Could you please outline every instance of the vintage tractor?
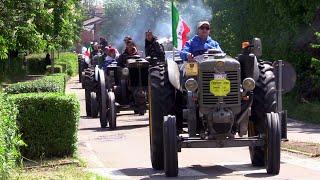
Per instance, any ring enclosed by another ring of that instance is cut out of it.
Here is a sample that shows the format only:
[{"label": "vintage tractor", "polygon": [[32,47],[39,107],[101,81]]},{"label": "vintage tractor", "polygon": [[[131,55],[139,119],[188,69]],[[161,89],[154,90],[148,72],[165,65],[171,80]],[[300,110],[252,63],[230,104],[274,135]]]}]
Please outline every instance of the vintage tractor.
[{"label": "vintage tractor", "polygon": [[[295,81],[295,73],[291,66],[281,61],[276,61],[274,65],[270,62],[259,59],[262,53],[261,39],[256,38],[249,42],[243,43],[243,52],[235,59],[218,50],[210,50],[201,56],[197,56],[193,62],[182,62],[180,58],[173,54],[171,58],[167,59],[166,64],[161,65],[150,68],[149,75],[149,110],[150,132],[150,146],[152,167],[157,170],[165,170],[166,177],[174,177],[178,175],[178,153],[183,148],[216,148],[249,146],[250,155],[253,166],[265,166],[268,174],[278,174],[280,169],[280,145],[281,137],[286,137],[286,114],[282,107],[281,91],[291,89]],[[284,72],[290,72],[288,76],[284,76]],[[282,81],[288,82],[284,87]]]},{"label": "vintage tractor", "polygon": [[99,103],[100,122],[102,128],[106,127],[109,124],[110,129],[116,129],[116,113],[122,110],[134,110],[135,114],[143,115],[146,113],[148,77],[149,62],[139,56],[133,56],[128,58],[124,67],[117,65],[117,63],[110,64],[105,70],[100,69],[98,74],[99,90],[100,91],[97,95]]},{"label": "vintage tractor", "polygon": [[101,61],[102,57],[100,54],[95,56],[90,61],[89,63],[84,62],[85,64],[82,72],[81,79],[82,86],[85,90],[85,91],[86,113],[88,117],[92,117],[94,118],[98,117],[98,107],[99,109],[98,99],[97,95],[100,88],[99,87],[99,81],[98,77],[99,67],[99,62]]}]

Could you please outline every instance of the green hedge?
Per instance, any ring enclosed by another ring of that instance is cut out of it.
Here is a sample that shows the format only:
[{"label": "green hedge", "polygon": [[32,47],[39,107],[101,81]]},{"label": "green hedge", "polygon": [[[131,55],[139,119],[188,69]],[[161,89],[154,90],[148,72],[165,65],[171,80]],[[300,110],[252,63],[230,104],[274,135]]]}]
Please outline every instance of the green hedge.
[{"label": "green hedge", "polygon": [[61,53],[59,54],[59,58],[55,60],[56,65],[57,64],[64,63],[66,64],[66,72],[69,76],[73,76],[77,74],[78,72],[78,59],[77,55],[73,53],[65,52],[66,53]]},{"label": "green hedge", "polygon": [[70,156],[76,151],[77,134],[80,106],[77,98],[73,95],[66,95],[59,93],[30,93],[26,94],[19,94],[10,96],[10,99],[13,100],[18,107],[19,113],[17,117],[23,141],[25,142],[27,146],[22,148],[21,151],[22,155],[31,158],[57,157]]},{"label": "green hedge", "polygon": [[18,133],[18,129],[16,123],[16,117],[18,112],[17,107],[11,102],[13,101],[8,101],[6,97],[2,94],[0,94],[0,179],[7,179],[10,173],[10,172],[16,165],[20,156],[19,146],[23,144]]},{"label": "green hedge", "polygon": [[[65,73],[65,69],[64,71],[62,65],[55,64],[54,67],[54,73]],[[49,66],[46,66],[46,72],[49,72],[50,74],[51,70],[51,65],[47,65]]]},{"label": "green hedge", "polygon": [[34,57],[27,58],[28,63],[27,67],[28,65],[28,73],[31,74],[44,74],[46,71],[46,65],[47,65],[45,61],[45,57],[39,57],[41,56],[37,57],[36,56]]},{"label": "green hedge", "polygon": [[9,60],[7,59],[0,60],[0,83],[3,82],[16,82],[16,80],[24,76],[25,76],[26,72],[25,68],[23,66],[23,58],[20,57]]},{"label": "green hedge", "polygon": [[65,92],[66,80],[66,75],[64,74],[57,74],[59,75],[54,75],[46,76],[40,79],[32,81],[22,82],[17,83],[9,85],[5,90],[6,93],[11,94],[27,93],[38,92],[58,92],[63,93]]},{"label": "green hedge", "polygon": [[57,63],[56,64],[56,65],[60,65],[62,68],[62,72],[65,73],[66,73],[66,72],[68,68],[68,67],[67,63],[63,62],[59,62]]}]

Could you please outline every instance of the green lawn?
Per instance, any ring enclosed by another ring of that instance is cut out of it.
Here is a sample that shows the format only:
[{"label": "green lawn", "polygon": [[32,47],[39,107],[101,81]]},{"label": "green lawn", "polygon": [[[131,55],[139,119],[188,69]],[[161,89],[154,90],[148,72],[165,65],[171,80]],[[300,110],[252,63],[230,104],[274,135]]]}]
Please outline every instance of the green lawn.
[{"label": "green lawn", "polygon": [[320,103],[319,101],[303,102],[299,102],[296,97],[297,96],[291,95],[285,95],[283,99],[283,104],[285,109],[288,110],[288,117],[298,120],[304,121],[307,122],[316,123],[320,124]]},{"label": "green lawn", "polygon": [[68,162],[72,162],[75,160],[69,159],[59,159],[55,160],[48,160],[41,163],[41,165],[25,165],[23,168],[16,171],[11,178],[12,179],[27,180],[39,180],[37,179],[46,180],[62,180],[66,179],[71,180],[105,180],[106,178],[100,176],[93,173],[87,171],[85,165],[85,163],[81,162],[77,162],[77,160],[76,159],[74,163],[65,163]]}]

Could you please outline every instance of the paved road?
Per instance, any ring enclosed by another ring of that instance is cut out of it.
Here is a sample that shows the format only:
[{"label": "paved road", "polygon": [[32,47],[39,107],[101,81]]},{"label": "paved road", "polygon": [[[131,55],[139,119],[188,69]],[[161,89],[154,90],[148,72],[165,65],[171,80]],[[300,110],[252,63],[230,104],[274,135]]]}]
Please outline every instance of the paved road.
[{"label": "paved road", "polygon": [[[81,118],[79,128],[79,152],[81,157],[88,161],[89,170],[100,174],[111,179],[163,179],[165,174],[161,171],[156,171],[152,170],[150,161],[149,146],[148,119],[147,115],[143,116],[134,116],[131,111],[122,112],[118,118],[118,129],[114,131],[99,128],[99,119],[93,119],[85,117],[84,90],[80,89],[80,85],[75,78],[70,80],[67,88],[69,92],[74,92],[78,96],[81,103]],[[225,179],[258,179],[262,178],[273,179],[320,179],[320,161],[316,159],[311,159],[297,156],[292,154],[282,153],[282,162],[280,175],[274,176],[270,176],[265,173],[265,169],[251,167],[248,148],[229,148],[227,149],[183,149],[179,156],[179,178],[186,179],[214,179],[218,178]]]}]

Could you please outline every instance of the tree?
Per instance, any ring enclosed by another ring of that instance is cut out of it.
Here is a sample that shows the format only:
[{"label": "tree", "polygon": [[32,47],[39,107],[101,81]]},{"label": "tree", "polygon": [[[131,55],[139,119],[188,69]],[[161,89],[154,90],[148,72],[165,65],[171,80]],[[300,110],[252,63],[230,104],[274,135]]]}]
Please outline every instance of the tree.
[{"label": "tree", "polygon": [[27,50],[32,52],[37,51],[41,51],[49,48],[53,49],[62,48],[67,48],[73,45],[73,41],[77,40],[81,25],[81,13],[80,0],[65,0],[67,1],[59,0],[5,0],[7,1],[0,0],[0,59],[8,58],[8,54],[13,51],[23,50]]}]

